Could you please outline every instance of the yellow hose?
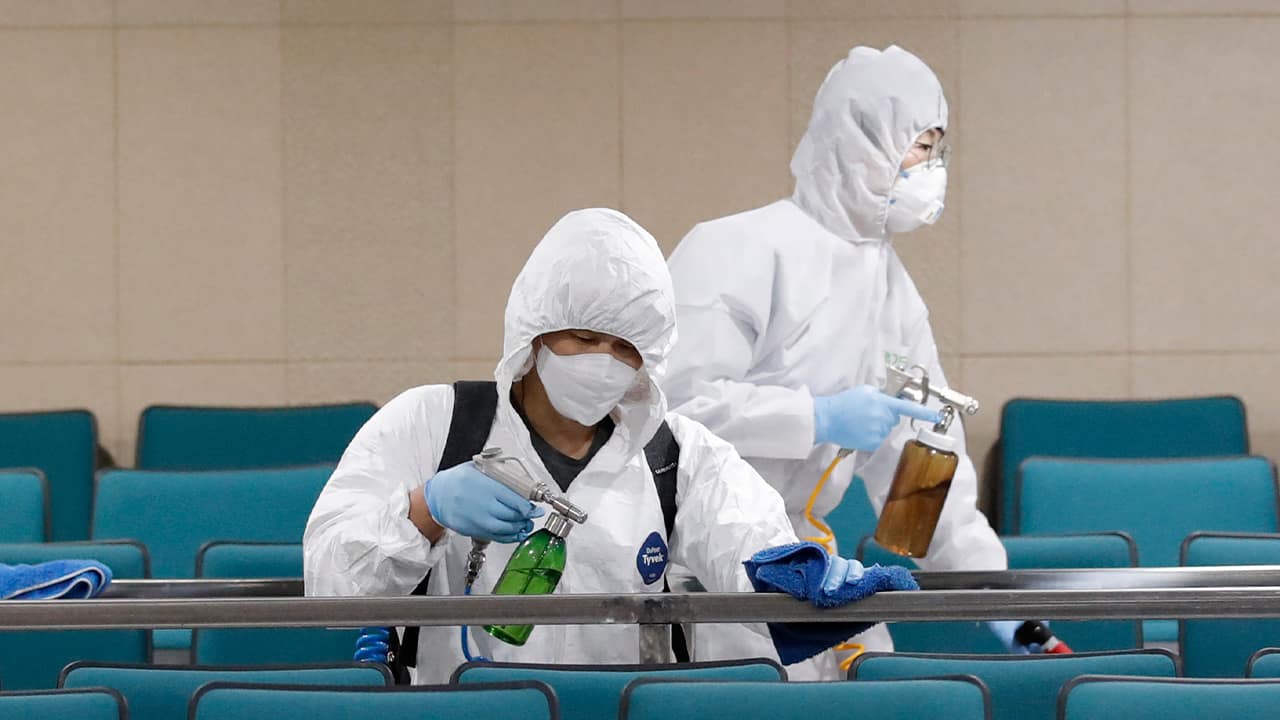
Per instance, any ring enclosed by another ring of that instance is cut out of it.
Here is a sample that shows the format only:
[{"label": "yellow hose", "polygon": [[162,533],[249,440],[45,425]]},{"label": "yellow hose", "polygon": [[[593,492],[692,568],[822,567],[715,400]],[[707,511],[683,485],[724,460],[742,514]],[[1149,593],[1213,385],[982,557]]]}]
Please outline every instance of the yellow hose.
[{"label": "yellow hose", "polygon": [[[817,499],[837,466],[849,453],[843,449],[833,460],[823,473],[814,488],[805,506],[804,515],[807,522],[812,526],[818,529],[821,535],[802,538],[806,540],[820,544],[829,554],[835,554],[834,535],[828,525],[814,516],[813,509]],[[851,655],[840,662],[841,669],[846,672],[850,669],[856,658],[864,652],[865,648],[862,644],[846,642],[833,647],[834,652],[842,652],[853,651]]]},{"label": "yellow hose", "polygon": [[825,485],[828,481],[836,467],[847,454],[840,452],[823,473],[814,488],[806,504],[804,512],[805,519],[823,535],[803,538],[804,540],[814,542],[820,545],[829,553],[835,553],[834,536],[829,526],[814,516],[813,511],[814,505]]}]

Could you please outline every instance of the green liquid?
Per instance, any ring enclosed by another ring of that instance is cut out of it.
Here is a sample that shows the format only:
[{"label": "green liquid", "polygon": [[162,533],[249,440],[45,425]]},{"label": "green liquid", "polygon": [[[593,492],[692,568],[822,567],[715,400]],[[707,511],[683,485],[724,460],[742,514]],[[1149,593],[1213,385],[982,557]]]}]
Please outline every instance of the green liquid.
[{"label": "green liquid", "polygon": [[[564,570],[566,559],[565,540],[543,529],[532,535],[518,546],[511,556],[493,591],[494,595],[525,595],[548,594],[554,591]],[[485,631],[502,641],[517,646],[523,646],[535,626],[529,625],[501,625],[497,626],[484,626]]]}]

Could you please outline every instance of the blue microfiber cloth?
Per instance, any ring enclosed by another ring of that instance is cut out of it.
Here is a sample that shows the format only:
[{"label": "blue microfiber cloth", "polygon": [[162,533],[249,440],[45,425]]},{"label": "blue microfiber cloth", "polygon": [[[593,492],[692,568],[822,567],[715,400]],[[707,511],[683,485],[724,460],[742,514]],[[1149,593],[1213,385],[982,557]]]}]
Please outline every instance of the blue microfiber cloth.
[{"label": "blue microfiber cloth", "polygon": [[83,599],[95,597],[109,585],[112,576],[109,568],[99,562],[88,560],[64,559],[32,565],[10,565],[0,564],[0,599],[31,600],[63,598],[74,599]]},{"label": "blue microfiber cloth", "polygon": [[[874,565],[866,569],[858,582],[842,584],[834,592],[828,593],[823,588],[823,579],[830,562],[829,554],[817,543],[803,542],[763,550],[744,563],[753,586],[757,592],[784,592],[800,600],[807,600],[821,608],[839,607],[881,591],[918,590],[919,586],[909,571],[904,567]],[[802,661],[838,644],[876,624],[867,622],[847,623],[767,623],[782,664],[787,665]]]}]

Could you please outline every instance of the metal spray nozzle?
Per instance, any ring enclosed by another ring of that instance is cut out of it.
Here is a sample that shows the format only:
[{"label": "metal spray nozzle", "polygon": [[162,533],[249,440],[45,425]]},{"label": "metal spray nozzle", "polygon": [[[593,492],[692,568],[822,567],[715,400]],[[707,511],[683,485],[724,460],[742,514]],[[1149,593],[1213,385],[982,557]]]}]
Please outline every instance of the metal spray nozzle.
[{"label": "metal spray nozzle", "polygon": [[[980,403],[974,398],[947,387],[930,383],[927,369],[920,365],[915,365],[909,368],[904,364],[889,363],[887,367],[886,384],[884,390],[886,394],[924,404],[933,396],[944,404],[942,421],[937,429],[946,430],[957,411],[969,415],[976,415],[980,409]],[[918,371],[918,375],[911,372]]]},{"label": "metal spray nozzle", "polygon": [[546,483],[535,479],[519,458],[505,455],[500,447],[487,448],[472,459],[479,470],[532,502],[542,502],[549,505],[558,512],[574,522],[581,524],[587,520],[587,513],[575,505],[555,489]]}]

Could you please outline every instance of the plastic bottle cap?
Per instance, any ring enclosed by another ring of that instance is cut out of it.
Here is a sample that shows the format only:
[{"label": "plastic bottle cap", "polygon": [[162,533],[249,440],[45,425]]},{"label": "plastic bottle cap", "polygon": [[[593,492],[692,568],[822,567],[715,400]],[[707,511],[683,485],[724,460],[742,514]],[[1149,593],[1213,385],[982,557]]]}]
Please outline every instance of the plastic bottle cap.
[{"label": "plastic bottle cap", "polygon": [[551,512],[547,517],[544,527],[547,531],[556,536],[564,539],[569,533],[572,527],[572,523],[569,519],[557,512]]},{"label": "plastic bottle cap", "polygon": [[922,443],[938,450],[950,452],[954,450],[956,445],[956,440],[954,437],[925,428],[921,428],[918,432],[917,439]]}]

